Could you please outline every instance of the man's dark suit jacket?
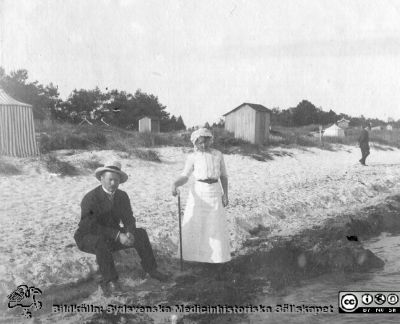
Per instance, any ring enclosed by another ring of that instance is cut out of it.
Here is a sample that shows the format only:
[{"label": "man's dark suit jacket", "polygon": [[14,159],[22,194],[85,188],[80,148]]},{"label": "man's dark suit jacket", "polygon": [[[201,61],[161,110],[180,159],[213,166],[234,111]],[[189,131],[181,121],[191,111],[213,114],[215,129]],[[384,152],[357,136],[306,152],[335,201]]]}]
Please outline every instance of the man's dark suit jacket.
[{"label": "man's dark suit jacket", "polygon": [[[85,195],[81,203],[81,221],[74,237],[79,248],[83,245],[81,243],[84,236],[90,234],[98,236],[103,236],[111,240],[115,240],[119,231],[124,232],[130,232],[134,233],[136,226],[136,221],[133,215],[129,198],[126,192],[118,189],[116,190],[112,203],[103,189],[101,185],[100,185]],[[124,226],[124,228],[119,226],[121,220]]]},{"label": "man's dark suit jacket", "polygon": [[360,148],[365,149],[369,149],[369,134],[367,130],[365,129],[363,129],[360,134],[359,139],[358,138]]}]

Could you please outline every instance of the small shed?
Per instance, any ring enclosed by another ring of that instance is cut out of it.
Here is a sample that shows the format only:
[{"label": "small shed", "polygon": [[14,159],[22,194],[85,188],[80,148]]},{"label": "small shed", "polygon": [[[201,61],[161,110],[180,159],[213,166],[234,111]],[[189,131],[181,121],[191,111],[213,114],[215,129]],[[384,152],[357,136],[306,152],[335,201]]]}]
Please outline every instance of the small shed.
[{"label": "small shed", "polygon": [[32,107],[31,105],[17,101],[11,97],[0,88],[0,154],[4,155],[20,157],[34,156],[39,155],[39,152],[35,137],[35,131]]},{"label": "small shed", "polygon": [[254,144],[263,144],[268,141],[269,137],[270,123],[270,118],[271,110],[259,104],[243,103],[243,104],[224,114],[225,120],[225,129],[228,131],[233,132],[235,137],[248,141]]},{"label": "small shed", "polygon": [[325,129],[323,133],[323,136],[336,137],[345,137],[345,134],[344,129],[343,129],[335,124],[333,124],[333,125]]},{"label": "small shed", "polygon": [[393,130],[393,125],[389,124],[387,125],[386,126],[386,130]]},{"label": "small shed", "polygon": [[349,126],[350,121],[343,118],[338,121],[337,122],[337,126],[338,126],[344,129],[348,128]]},{"label": "small shed", "polygon": [[147,116],[140,119],[139,120],[139,132],[151,132],[156,133],[160,132],[160,121],[158,117],[149,117]]}]

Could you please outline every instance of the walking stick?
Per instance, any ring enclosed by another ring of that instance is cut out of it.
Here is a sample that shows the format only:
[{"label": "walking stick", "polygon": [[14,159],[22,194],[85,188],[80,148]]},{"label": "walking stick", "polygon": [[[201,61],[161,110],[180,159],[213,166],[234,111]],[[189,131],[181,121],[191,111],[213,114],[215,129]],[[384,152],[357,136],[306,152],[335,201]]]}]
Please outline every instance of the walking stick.
[{"label": "walking stick", "polygon": [[179,231],[180,249],[180,270],[183,271],[183,262],[182,245],[182,233],[181,216],[181,210],[180,197],[180,193],[178,190],[178,209],[179,227]]}]

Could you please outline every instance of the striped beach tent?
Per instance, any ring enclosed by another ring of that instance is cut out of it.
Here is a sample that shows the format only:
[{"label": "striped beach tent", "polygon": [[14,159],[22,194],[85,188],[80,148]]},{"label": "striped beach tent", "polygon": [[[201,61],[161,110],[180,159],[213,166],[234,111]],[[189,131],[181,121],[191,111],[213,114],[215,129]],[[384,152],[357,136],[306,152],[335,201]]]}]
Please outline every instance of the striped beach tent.
[{"label": "striped beach tent", "polygon": [[3,89],[0,89],[0,154],[4,155],[21,157],[34,156],[39,154],[38,147],[35,138],[35,130],[32,110],[32,106],[18,101],[6,94]]}]

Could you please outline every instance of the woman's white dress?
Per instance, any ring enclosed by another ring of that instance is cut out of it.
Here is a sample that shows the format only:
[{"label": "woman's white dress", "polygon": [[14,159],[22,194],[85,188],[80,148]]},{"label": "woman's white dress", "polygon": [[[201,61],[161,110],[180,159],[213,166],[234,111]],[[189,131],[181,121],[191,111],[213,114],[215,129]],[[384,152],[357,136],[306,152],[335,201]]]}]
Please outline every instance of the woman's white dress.
[{"label": "woman's white dress", "polygon": [[224,208],[222,204],[222,197],[223,191],[219,182],[210,184],[198,181],[200,179],[218,179],[222,176],[227,176],[226,170],[222,153],[213,149],[208,152],[195,151],[188,156],[182,175],[188,177],[193,173],[195,180],[191,186],[190,189],[182,223],[182,252],[184,260],[211,263],[222,263],[231,260],[230,252],[229,231]]}]

